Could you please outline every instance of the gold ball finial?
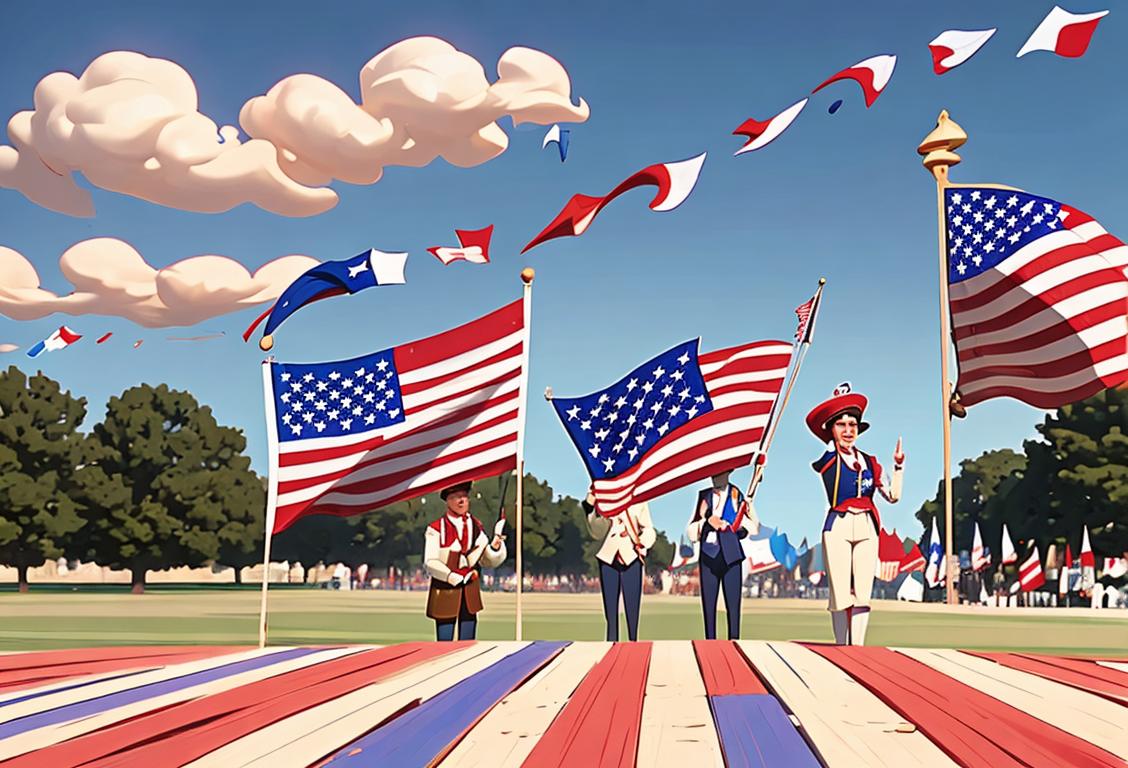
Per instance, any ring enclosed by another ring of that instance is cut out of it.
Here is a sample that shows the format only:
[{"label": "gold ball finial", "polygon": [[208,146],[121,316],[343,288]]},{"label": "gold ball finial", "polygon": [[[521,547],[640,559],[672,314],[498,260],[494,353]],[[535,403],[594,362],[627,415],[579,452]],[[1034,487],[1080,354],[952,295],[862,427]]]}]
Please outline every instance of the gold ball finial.
[{"label": "gold ball finial", "polygon": [[530,267],[525,267],[520,274],[521,280],[526,284],[531,284],[535,277],[535,270]]},{"label": "gold ball finial", "polygon": [[273,336],[268,334],[263,336],[259,343],[260,349],[264,351],[268,351],[272,349],[273,345]]},{"label": "gold ball finial", "polygon": [[818,281],[820,286],[824,286],[826,283],[826,278],[824,277],[820,277],[819,281]]},{"label": "gold ball finial", "polygon": [[923,157],[923,165],[930,171],[939,166],[949,167],[958,164],[961,160],[960,156],[953,151],[967,141],[968,136],[959,124],[950,118],[946,110],[942,110],[937,120],[937,125],[922,141],[917,150]]}]

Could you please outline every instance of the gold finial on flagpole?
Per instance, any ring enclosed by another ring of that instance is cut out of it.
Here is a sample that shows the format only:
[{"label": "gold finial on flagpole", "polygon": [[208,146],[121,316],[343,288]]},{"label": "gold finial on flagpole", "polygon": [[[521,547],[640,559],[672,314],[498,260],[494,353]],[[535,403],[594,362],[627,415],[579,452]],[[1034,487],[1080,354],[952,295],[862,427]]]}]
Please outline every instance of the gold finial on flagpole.
[{"label": "gold finial on flagpole", "polygon": [[959,124],[950,118],[947,110],[941,110],[935,127],[922,141],[916,150],[923,156],[922,163],[935,179],[937,192],[939,275],[939,323],[942,424],[943,436],[943,492],[945,519],[946,601],[951,605],[957,602],[954,579],[953,554],[954,545],[951,461],[951,416],[963,418],[967,410],[960,404],[958,395],[953,395],[948,375],[950,322],[949,315],[947,240],[945,209],[945,190],[949,185],[948,172],[950,167],[959,163],[961,158],[954,150],[966,143],[968,136]]},{"label": "gold finial on flagpole", "polygon": [[272,349],[273,345],[273,339],[272,335],[268,334],[263,336],[259,343],[260,349],[264,351],[268,351]]},{"label": "gold finial on flagpole", "polygon": [[937,125],[922,141],[918,147],[917,152],[923,156],[922,164],[935,175],[942,173],[946,176],[948,168],[961,162],[961,157],[953,151],[967,142],[968,136],[959,124],[950,118],[947,110],[942,110],[937,120]]},{"label": "gold finial on flagpole", "polygon": [[520,276],[522,280],[526,284],[531,284],[535,277],[535,270],[530,267],[526,267],[521,271]]}]

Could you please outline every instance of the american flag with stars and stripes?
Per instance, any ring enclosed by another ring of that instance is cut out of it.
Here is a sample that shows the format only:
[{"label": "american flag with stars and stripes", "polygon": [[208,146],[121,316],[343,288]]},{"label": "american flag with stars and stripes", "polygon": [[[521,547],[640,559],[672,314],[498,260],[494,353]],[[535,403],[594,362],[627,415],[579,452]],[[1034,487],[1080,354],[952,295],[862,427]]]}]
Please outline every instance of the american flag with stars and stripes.
[{"label": "american flag with stars and stripes", "polygon": [[311,514],[354,515],[438,490],[454,483],[496,475],[515,469],[518,437],[523,417],[523,393],[527,340],[523,303],[520,299],[470,323],[428,338],[345,361],[307,364],[267,362],[264,380],[271,437],[271,472],[277,485],[272,532],[282,531],[299,518]]},{"label": "american flag with stars and stripes", "polygon": [[1128,280],[1124,269],[1128,262],[1128,248],[1086,214],[1060,202],[1015,190],[985,187],[951,187],[945,190],[951,318],[959,365],[958,389],[964,406],[1007,395],[1039,408],[1052,408],[1090,396],[1128,380]]},{"label": "american flag with stars and stripes", "polygon": [[812,343],[815,321],[821,296],[821,292],[810,299],[795,309],[798,320],[798,324],[795,338],[797,344]]},{"label": "american flag with stars and stripes", "polygon": [[780,341],[762,341],[698,355],[699,339],[677,345],[640,366],[608,388],[583,397],[553,399],[554,408],[581,455],[593,481],[596,504],[602,515],[613,516],[634,503],[641,503],[724,470],[730,470],[748,463],[760,446],[769,414],[782,386],[792,356],[793,345]]}]

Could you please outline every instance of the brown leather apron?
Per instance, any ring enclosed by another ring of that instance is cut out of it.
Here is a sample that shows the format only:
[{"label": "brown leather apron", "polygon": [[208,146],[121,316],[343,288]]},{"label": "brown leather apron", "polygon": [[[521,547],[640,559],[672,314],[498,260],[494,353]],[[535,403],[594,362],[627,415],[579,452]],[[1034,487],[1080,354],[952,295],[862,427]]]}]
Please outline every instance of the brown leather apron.
[{"label": "brown leather apron", "polygon": [[[464,582],[457,586],[432,578],[429,591],[426,612],[428,618],[439,620],[457,619],[464,603],[467,613],[476,614],[483,609],[480,590],[480,572],[475,568],[476,577],[469,583]],[[446,566],[452,570],[458,568],[460,552],[448,552]]]}]

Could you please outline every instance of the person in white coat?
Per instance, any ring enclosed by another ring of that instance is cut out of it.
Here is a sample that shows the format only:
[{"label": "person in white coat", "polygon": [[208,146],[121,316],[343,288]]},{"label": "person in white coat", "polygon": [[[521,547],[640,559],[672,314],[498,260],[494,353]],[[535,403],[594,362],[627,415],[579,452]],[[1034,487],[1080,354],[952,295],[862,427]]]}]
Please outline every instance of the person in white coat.
[{"label": "person in white coat", "polygon": [[602,516],[596,508],[594,494],[590,488],[582,507],[586,513],[589,532],[594,539],[602,539],[603,543],[596,555],[600,569],[600,583],[606,621],[606,639],[613,642],[619,640],[619,603],[621,594],[629,640],[637,641],[644,561],[647,551],[655,544],[656,532],[652,523],[648,507],[645,503],[632,505],[622,512],[610,518]]}]

